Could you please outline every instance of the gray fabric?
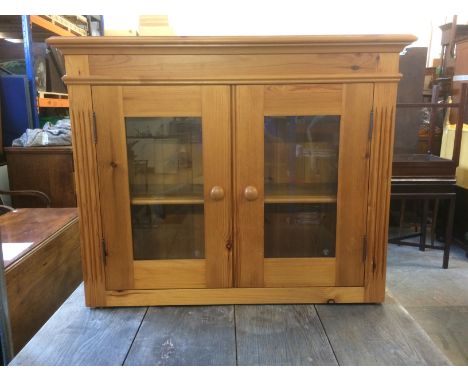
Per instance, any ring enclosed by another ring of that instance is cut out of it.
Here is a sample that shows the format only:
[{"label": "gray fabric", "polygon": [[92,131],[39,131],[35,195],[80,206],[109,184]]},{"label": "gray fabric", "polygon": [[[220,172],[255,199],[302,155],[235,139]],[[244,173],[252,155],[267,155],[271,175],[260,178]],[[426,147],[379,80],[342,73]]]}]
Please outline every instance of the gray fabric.
[{"label": "gray fabric", "polygon": [[18,146],[22,147],[37,146],[67,145],[71,145],[71,130],[70,119],[66,118],[58,121],[54,124],[47,122],[42,129],[27,129],[26,132],[12,142],[12,146]]}]

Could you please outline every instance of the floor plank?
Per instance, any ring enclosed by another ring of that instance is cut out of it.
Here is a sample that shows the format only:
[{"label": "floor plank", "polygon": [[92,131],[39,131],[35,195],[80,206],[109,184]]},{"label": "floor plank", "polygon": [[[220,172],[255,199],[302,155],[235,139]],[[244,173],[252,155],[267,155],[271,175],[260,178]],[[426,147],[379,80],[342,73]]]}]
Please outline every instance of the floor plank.
[{"label": "floor plank", "polygon": [[337,365],[337,362],[313,305],[240,305],[235,307],[237,345],[238,351],[238,365]]},{"label": "floor plank", "polygon": [[190,307],[150,307],[127,357],[124,365],[236,365],[236,350],[233,306],[200,306]]},{"label": "floor plank", "polygon": [[428,334],[434,342],[444,353],[454,365],[468,365],[468,306],[442,306],[438,307],[434,306],[429,306],[425,307],[409,307],[408,311]]},{"label": "floor plank", "polygon": [[442,260],[443,252],[439,250],[427,249],[424,253],[413,247],[406,246],[388,245],[388,253],[387,284],[389,290],[392,294],[415,319],[452,363],[456,365],[468,365],[468,260],[463,250],[454,244],[451,248],[449,269],[442,269]]},{"label": "floor plank", "polygon": [[458,247],[452,245],[450,260],[448,269],[442,269],[442,251],[428,249],[424,252],[420,252],[418,248],[406,246],[389,245],[388,254],[387,287],[403,306],[468,306],[468,262],[464,252]]},{"label": "floor plank", "polygon": [[450,363],[429,337],[408,313],[388,295],[384,304],[356,305],[352,304],[334,305],[317,305],[317,310],[336,356],[340,365],[449,365]]},{"label": "floor plank", "polygon": [[83,285],[81,285],[39,331],[25,347],[13,360],[10,364],[14,366],[55,365],[122,365],[129,348],[137,332],[147,308],[119,308],[91,309],[84,306],[84,298]]}]

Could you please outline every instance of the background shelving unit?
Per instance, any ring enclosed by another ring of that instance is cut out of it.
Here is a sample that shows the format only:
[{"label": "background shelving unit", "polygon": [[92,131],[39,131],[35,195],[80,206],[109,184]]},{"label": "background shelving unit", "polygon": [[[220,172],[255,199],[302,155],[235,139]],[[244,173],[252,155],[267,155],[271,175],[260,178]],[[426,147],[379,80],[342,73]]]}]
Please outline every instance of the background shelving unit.
[{"label": "background shelving unit", "polygon": [[[34,128],[40,128],[39,117],[39,113],[42,108],[68,108],[68,98],[62,89],[47,89],[50,92],[45,92],[45,89],[37,89],[36,82],[34,47],[34,43],[44,43],[47,38],[53,36],[77,36],[98,35],[103,34],[102,16],[75,15],[69,16],[47,15],[7,15],[5,16],[0,16],[0,38],[12,40],[22,41],[23,45],[26,73],[28,81],[32,115],[32,124]],[[97,31],[90,26],[95,27],[97,22]]]},{"label": "background shelving unit", "polygon": [[[12,77],[21,77],[25,84],[24,95],[16,115],[27,114],[25,122],[9,124],[8,138],[1,145],[3,156],[3,146],[6,146],[2,164],[8,164],[1,169],[0,180],[3,189],[22,189],[27,188],[40,189],[49,195],[54,195],[54,189],[59,191],[52,202],[52,207],[67,207],[76,206],[73,179],[72,151],[71,146],[61,148],[51,147],[17,148],[10,147],[12,138],[17,138],[28,128],[41,128],[46,121],[53,122],[68,115],[69,102],[66,88],[61,79],[64,74],[63,60],[59,52],[45,44],[46,39],[53,36],[82,36],[102,34],[102,16],[84,16],[80,15],[66,16],[44,15],[1,15],[0,19],[1,59],[5,64],[6,74]],[[6,203],[20,207],[18,201],[6,199]],[[6,123],[2,133],[6,133]],[[31,201],[21,207],[27,207]],[[9,105],[7,110],[14,110]]]},{"label": "background shelving unit", "polygon": [[[57,98],[53,100],[43,97],[37,92],[35,80],[35,73],[34,56],[32,47],[33,41],[33,34],[37,28],[42,32],[41,39],[42,40],[50,35],[67,36],[84,36],[88,35],[87,29],[80,27],[61,16],[47,15],[23,15],[21,18],[22,29],[26,67],[26,73],[28,78],[31,103],[31,110],[33,110],[33,128],[40,128],[39,119],[39,108],[46,107],[60,107],[69,108],[68,98]],[[75,16],[82,22],[84,27],[88,25],[88,21],[85,17],[79,16]]]}]

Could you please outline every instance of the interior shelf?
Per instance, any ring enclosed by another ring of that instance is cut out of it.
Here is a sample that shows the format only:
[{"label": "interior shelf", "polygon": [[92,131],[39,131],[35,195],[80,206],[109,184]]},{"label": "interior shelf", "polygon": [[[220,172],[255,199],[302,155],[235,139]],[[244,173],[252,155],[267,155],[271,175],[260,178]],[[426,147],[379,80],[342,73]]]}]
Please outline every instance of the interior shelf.
[{"label": "interior shelf", "polygon": [[132,188],[131,199],[131,205],[186,205],[203,204],[203,185],[199,184],[195,185],[177,184],[170,185],[150,184],[146,185],[142,184],[134,184]]},{"label": "interior shelf", "polygon": [[307,204],[311,203],[318,204],[332,203],[336,203],[337,199],[335,195],[293,195],[295,196],[287,195],[280,195],[270,196],[266,195],[264,200],[266,204]]},{"label": "interior shelf", "polygon": [[312,203],[336,203],[337,185],[333,183],[305,184],[267,183],[265,186],[265,204],[289,204]]},{"label": "interior shelf", "polygon": [[167,197],[155,196],[140,196],[136,197],[131,197],[131,205],[186,205],[203,204],[204,202],[203,198],[198,196],[183,196],[179,197],[171,196]]},{"label": "interior shelf", "polygon": [[[317,204],[336,203],[337,185],[333,183],[307,184],[274,184],[270,183],[265,185],[265,194],[264,203],[269,204]],[[170,185],[138,184],[133,186],[131,201],[131,205],[176,205],[203,204],[203,187],[201,184],[197,185]]]}]

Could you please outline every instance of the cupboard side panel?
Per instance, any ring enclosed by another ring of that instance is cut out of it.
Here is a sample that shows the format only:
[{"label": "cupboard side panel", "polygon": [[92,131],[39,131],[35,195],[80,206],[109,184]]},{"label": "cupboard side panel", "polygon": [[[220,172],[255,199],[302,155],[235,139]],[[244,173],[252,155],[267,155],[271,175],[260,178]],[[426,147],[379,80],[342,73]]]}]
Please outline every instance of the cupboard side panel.
[{"label": "cupboard side panel", "polygon": [[[236,93],[235,140],[234,149],[236,166],[235,170],[234,201],[236,205],[235,214],[235,223],[236,287],[262,287],[264,283],[264,271],[263,267],[264,257],[264,145],[264,119],[263,115],[264,103],[264,85],[256,86],[236,86]],[[244,191],[247,186],[254,186],[258,191],[258,198],[253,201],[247,201],[244,196]]]},{"label": "cupboard side panel", "polygon": [[[230,86],[203,86],[202,90],[203,148],[204,198],[205,230],[206,284],[207,288],[224,288],[232,286],[232,219],[231,156],[231,137],[230,132],[231,114]],[[221,200],[211,200],[210,191],[215,185],[223,188],[225,197]]]},{"label": "cupboard side panel", "polygon": [[373,86],[372,84],[345,84],[343,91],[343,112],[340,131],[339,166],[337,208],[336,275],[336,286],[362,286],[364,282],[364,238],[366,234],[368,175],[369,168],[368,149],[370,120]]},{"label": "cupboard side panel", "polygon": [[386,261],[389,219],[388,218],[390,199],[391,173],[393,150],[395,115],[395,109],[397,84],[376,83],[374,89],[374,125],[371,146],[368,210],[368,220],[367,225],[368,229],[367,256],[365,280],[365,302],[383,302],[385,297]]},{"label": "cupboard side panel", "polygon": [[101,256],[101,242],[102,232],[100,210],[99,189],[96,156],[96,148],[93,143],[92,120],[92,99],[90,86],[84,85],[73,85],[68,87],[68,92],[70,100],[70,112],[73,148],[73,157],[75,173],[75,182],[79,215],[81,250],[86,305],[91,307],[98,306],[104,306],[106,302],[104,294],[105,290],[105,279],[104,266]]},{"label": "cupboard side panel", "polygon": [[134,281],[133,270],[133,255],[128,176],[128,166],[122,95],[122,88],[115,86],[96,86],[92,88],[94,109],[96,114],[97,150],[97,161],[100,187],[102,221],[106,250],[106,283],[107,289],[119,290],[124,289],[132,289]]}]

